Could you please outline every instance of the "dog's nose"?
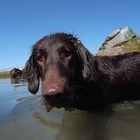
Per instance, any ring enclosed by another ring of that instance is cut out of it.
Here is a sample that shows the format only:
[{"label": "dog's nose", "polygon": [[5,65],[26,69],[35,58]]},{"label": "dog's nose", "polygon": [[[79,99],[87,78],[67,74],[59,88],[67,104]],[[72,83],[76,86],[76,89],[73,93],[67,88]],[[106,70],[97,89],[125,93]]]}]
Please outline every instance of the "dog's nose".
[{"label": "dog's nose", "polygon": [[47,90],[43,92],[43,96],[50,96],[61,95],[63,91],[59,89],[54,88],[51,88],[47,89]]},{"label": "dog's nose", "polygon": [[51,88],[47,91],[47,95],[54,95],[58,94],[56,89],[52,88]]}]

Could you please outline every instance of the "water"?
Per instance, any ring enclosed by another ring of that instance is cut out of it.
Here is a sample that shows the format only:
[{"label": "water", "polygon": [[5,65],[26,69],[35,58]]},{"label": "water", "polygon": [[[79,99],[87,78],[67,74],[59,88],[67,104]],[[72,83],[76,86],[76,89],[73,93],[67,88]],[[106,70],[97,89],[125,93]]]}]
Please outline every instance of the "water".
[{"label": "water", "polygon": [[15,80],[13,84],[10,79],[1,79],[0,82],[0,139],[5,140],[11,139],[16,140],[43,140],[41,139],[50,140],[140,140],[140,101],[131,102],[127,102],[120,104],[114,105],[103,112],[90,113],[77,110],[70,112],[63,109],[53,109],[50,113],[46,112],[44,105],[42,104],[41,95],[39,94],[35,96],[32,95],[28,92],[26,84],[22,82],[15,84]]},{"label": "water", "polygon": [[19,101],[21,99],[25,97],[32,96],[28,93],[27,89],[26,84],[22,81],[7,79],[0,79],[0,118],[1,118],[9,114],[15,106]]}]

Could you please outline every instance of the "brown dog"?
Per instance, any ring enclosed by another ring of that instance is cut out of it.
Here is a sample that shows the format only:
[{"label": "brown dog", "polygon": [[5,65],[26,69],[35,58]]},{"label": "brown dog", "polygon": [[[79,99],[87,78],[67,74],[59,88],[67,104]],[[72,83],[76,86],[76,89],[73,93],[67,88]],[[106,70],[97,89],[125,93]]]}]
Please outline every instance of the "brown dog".
[{"label": "brown dog", "polygon": [[97,57],[92,55],[83,45],[80,41],[71,34],[61,33],[57,33],[45,37],[40,40],[33,46],[32,53],[24,69],[24,76],[27,80],[29,85],[28,87],[30,92],[34,94],[38,91],[39,87],[39,80],[41,77],[42,85],[42,93],[45,100],[45,104],[48,111],[50,111],[55,105],[55,107],[76,108],[86,110],[97,110],[102,109],[108,104],[115,103],[124,100],[135,100],[140,98],[140,93],[139,95],[140,87],[140,54],[136,53],[126,54],[117,56],[107,57],[109,56],[101,57]]}]

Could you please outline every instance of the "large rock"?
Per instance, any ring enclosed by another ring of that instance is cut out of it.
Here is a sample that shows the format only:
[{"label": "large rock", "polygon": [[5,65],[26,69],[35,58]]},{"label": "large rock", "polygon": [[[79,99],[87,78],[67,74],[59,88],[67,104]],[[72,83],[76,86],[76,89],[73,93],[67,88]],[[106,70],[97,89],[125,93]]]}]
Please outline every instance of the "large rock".
[{"label": "large rock", "polygon": [[22,71],[20,69],[14,68],[10,71],[10,75],[12,79],[21,78],[22,76]]},{"label": "large rock", "polygon": [[99,49],[98,53],[96,55],[100,56],[109,55],[115,55],[127,53],[132,52],[140,52],[140,37],[129,28],[127,27],[123,28],[121,28],[114,31],[106,38],[104,42]]}]

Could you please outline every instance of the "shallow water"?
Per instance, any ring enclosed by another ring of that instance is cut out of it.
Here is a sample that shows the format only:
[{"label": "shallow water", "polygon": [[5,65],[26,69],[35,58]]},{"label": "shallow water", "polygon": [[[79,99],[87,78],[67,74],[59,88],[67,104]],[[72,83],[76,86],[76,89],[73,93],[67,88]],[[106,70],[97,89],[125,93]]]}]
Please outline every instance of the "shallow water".
[{"label": "shallow water", "polygon": [[33,96],[28,92],[26,84],[22,82],[18,83],[11,83],[10,79],[6,79],[4,80],[0,80],[0,140],[7,140],[11,139],[16,140],[43,140],[41,139],[50,140],[140,140],[140,101],[132,102],[126,102],[122,104],[114,105],[110,108],[103,112],[94,113],[90,113],[77,110],[70,112],[66,111],[62,108],[63,109],[58,109],[54,108],[51,112],[47,113],[44,106],[42,103],[41,96],[39,95]]},{"label": "shallow water", "polygon": [[0,118],[5,117],[3,116],[8,115],[19,101],[21,99],[24,97],[27,97],[32,95],[28,93],[27,89],[26,84],[22,81],[7,79],[0,79]]}]

